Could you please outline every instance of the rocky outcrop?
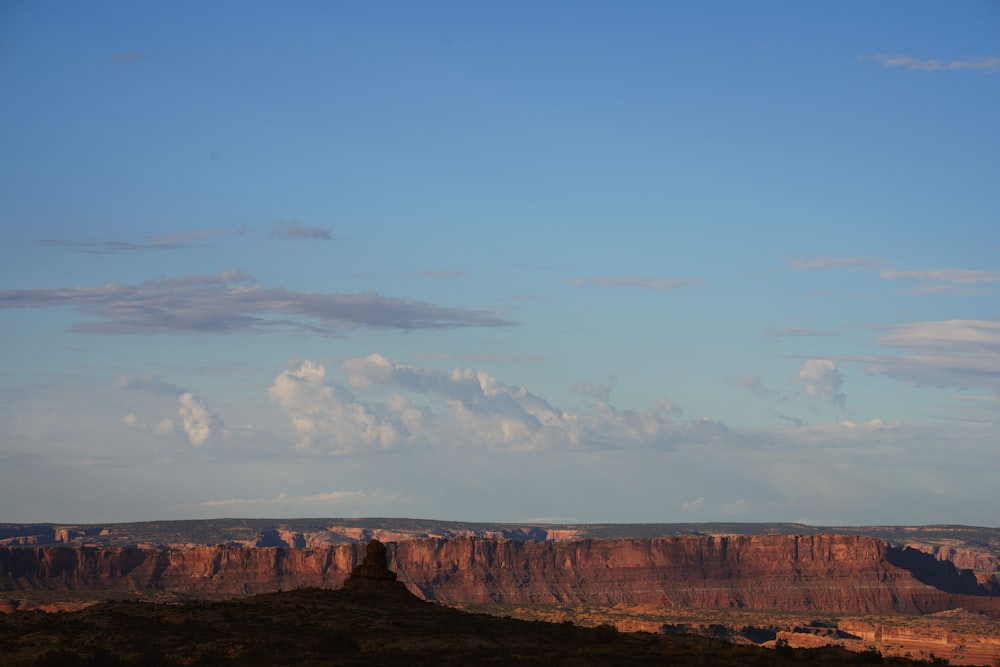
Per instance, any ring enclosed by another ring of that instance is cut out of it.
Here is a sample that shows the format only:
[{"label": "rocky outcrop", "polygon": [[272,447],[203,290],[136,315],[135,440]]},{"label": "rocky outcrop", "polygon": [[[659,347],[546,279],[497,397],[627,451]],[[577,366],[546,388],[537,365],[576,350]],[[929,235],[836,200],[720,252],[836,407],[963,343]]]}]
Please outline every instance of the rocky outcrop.
[{"label": "rocky outcrop", "polygon": [[1000,573],[1000,556],[984,549],[976,549],[964,547],[956,547],[913,543],[905,545],[930,554],[940,560],[946,560],[952,562],[957,568],[971,570],[977,573],[990,575]]},{"label": "rocky outcrop", "polygon": [[[920,558],[873,538],[840,535],[690,536],[644,539],[549,542],[471,538],[410,540],[387,545],[385,559],[408,589],[426,599],[449,604],[496,603],[523,604],[583,603],[797,610],[836,613],[928,613],[959,607],[1000,617],[1000,600],[951,565],[928,556]],[[0,597],[20,598],[36,590],[84,590],[118,592],[151,590],[193,594],[246,594],[315,586],[338,589],[363,559],[362,545],[356,543],[314,548],[246,548],[226,546],[177,549],[34,547],[0,547],[0,592]]]},{"label": "rocky outcrop", "polygon": [[389,569],[387,565],[387,549],[380,541],[372,539],[366,547],[366,554],[363,562],[354,569],[344,583],[343,588],[347,590],[366,593],[393,594],[407,596],[411,595],[404,584],[397,579],[397,574]]}]

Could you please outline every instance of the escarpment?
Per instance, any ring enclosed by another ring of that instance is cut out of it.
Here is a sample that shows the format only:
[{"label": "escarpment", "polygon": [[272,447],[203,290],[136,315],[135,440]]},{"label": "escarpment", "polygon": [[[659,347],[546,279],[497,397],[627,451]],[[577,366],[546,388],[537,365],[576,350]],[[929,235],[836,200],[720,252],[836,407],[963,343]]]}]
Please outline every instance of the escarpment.
[{"label": "escarpment", "polygon": [[[426,599],[456,605],[479,603],[537,604],[578,603],[601,605],[624,604],[817,611],[832,613],[928,613],[959,607],[1000,616],[1000,598],[946,561],[917,557],[875,538],[823,534],[817,535],[704,536],[551,542],[469,538],[408,540],[386,545],[388,565],[409,590]],[[93,591],[98,598],[104,592],[164,591],[185,594],[248,594],[315,586],[339,589],[365,556],[365,544],[355,543],[306,548],[229,546],[180,548],[0,547],[0,597],[23,598],[35,591]]]}]

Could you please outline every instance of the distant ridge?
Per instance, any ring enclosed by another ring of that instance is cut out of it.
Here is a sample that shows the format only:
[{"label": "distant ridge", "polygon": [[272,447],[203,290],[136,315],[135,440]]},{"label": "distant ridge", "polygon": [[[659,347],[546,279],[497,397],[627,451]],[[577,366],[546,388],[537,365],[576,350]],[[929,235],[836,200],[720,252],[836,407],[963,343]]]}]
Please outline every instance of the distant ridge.
[{"label": "distant ridge", "polygon": [[552,541],[576,539],[643,539],[689,535],[758,535],[771,534],[794,535],[835,534],[874,537],[899,546],[923,543],[928,545],[975,546],[1000,557],[1000,528],[952,525],[898,526],[815,526],[799,523],[778,522],[756,523],[719,522],[693,523],[619,523],[469,522],[422,519],[373,517],[369,518],[306,518],[272,519],[235,518],[80,524],[60,523],[0,523],[0,545],[21,546],[80,545],[107,547],[141,545],[155,547],[191,545],[273,546],[296,547],[330,545],[379,539],[383,541],[425,538],[482,537],[498,539]]}]

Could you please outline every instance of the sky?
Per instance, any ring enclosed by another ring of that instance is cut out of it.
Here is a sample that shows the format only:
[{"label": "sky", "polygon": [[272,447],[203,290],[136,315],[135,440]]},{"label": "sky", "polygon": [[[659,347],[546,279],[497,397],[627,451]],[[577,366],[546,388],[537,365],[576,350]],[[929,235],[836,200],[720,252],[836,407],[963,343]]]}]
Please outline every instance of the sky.
[{"label": "sky", "polygon": [[292,2],[10,2],[0,8],[0,522],[102,522],[221,517],[408,517],[472,521],[547,522],[800,521],[816,525],[1000,523],[1000,2]]}]

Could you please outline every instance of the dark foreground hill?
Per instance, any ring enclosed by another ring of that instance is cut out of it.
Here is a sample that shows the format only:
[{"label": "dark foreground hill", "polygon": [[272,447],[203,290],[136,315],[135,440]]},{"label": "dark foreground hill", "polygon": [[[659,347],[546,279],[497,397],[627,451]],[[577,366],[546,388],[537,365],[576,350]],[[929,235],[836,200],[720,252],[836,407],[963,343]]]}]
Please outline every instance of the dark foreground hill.
[{"label": "dark foreground hill", "polygon": [[248,666],[309,665],[611,665],[783,665],[922,664],[911,660],[883,658],[874,652],[857,654],[838,647],[803,649],[738,646],[695,635],[672,636],[642,633],[620,633],[609,627],[592,628],[471,614],[419,600],[406,592],[308,589],[224,601],[169,605],[141,602],[106,602],[78,612],[57,613],[21,612],[0,617],[0,666],[93,666],[244,665]]}]

